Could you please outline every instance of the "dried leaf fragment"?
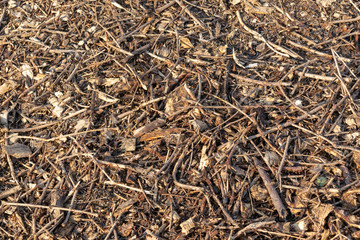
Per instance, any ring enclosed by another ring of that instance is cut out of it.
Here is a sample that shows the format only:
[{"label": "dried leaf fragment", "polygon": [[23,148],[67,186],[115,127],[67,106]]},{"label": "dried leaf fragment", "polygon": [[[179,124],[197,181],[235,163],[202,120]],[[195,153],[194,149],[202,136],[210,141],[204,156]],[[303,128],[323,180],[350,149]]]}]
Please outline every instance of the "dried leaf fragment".
[{"label": "dried leaf fragment", "polygon": [[200,163],[198,169],[201,171],[205,169],[205,167],[207,167],[208,166],[210,161],[209,158],[206,153],[207,149],[208,148],[204,145],[202,148],[201,155]]},{"label": "dried leaf fragment", "polygon": [[[62,192],[58,189],[53,189],[50,194],[51,200],[51,205],[53,206],[62,207],[64,203],[64,196]],[[58,218],[62,214],[61,210],[57,209],[53,209],[55,210],[52,210],[51,214],[54,219]]]},{"label": "dried leaf fragment", "polygon": [[180,219],[180,218],[179,214],[175,211],[174,210],[170,213],[172,214],[167,215],[166,219],[169,221],[173,221],[175,223],[179,221]]},{"label": "dried leaf fragment", "polygon": [[299,232],[303,232],[306,231],[308,223],[308,220],[305,218],[302,219],[293,224],[292,225],[295,230],[295,231]]},{"label": "dried leaf fragment", "polygon": [[122,142],[121,149],[127,152],[131,151],[135,151],[136,149],[136,138],[124,138]]},{"label": "dried leaf fragment", "polygon": [[280,158],[276,152],[272,151],[266,151],[264,156],[264,160],[268,165],[269,166],[273,167],[278,166],[280,162]]},{"label": "dried leaf fragment", "polygon": [[188,38],[184,37],[181,37],[180,40],[181,47],[185,48],[186,49],[194,48],[193,44],[191,42]]},{"label": "dried leaf fragment", "polygon": [[250,191],[253,198],[258,201],[265,201],[268,197],[269,196],[267,190],[259,185],[255,185],[251,187]]},{"label": "dried leaf fragment", "polygon": [[193,218],[189,218],[189,219],[181,223],[180,226],[182,230],[182,233],[186,235],[189,234],[191,229],[195,227],[195,222],[194,224]]},{"label": "dried leaf fragment", "polygon": [[322,229],[325,223],[325,220],[330,213],[334,210],[334,207],[330,204],[322,204],[319,206],[314,206],[314,208],[312,210],[313,216],[313,220],[314,218],[316,224],[316,228],[319,232]]},{"label": "dried leaf fragment", "polygon": [[352,237],[356,239],[360,238],[360,230],[355,232],[352,234]]},{"label": "dried leaf fragment", "polygon": [[316,0],[317,4],[322,6],[323,7],[327,7],[331,6],[335,1],[336,3],[336,0]]},{"label": "dried leaf fragment", "polygon": [[172,92],[170,93],[165,106],[165,113],[169,115],[171,115],[175,113],[183,110],[188,106],[190,101],[197,101],[197,100],[190,89],[188,88],[186,84],[183,85],[177,88]]},{"label": "dried leaf fragment", "polygon": [[7,81],[0,86],[0,95],[4,94],[9,91],[10,91],[18,86],[18,83],[14,81],[10,80]]},{"label": "dried leaf fragment", "polygon": [[52,112],[53,112],[53,114],[59,118],[60,118],[64,110],[64,108],[60,106],[55,106]]},{"label": "dried leaf fragment", "polygon": [[200,132],[204,131],[204,130],[208,129],[208,125],[204,122],[200,120],[195,119],[197,120],[190,120],[190,122],[193,126],[195,130],[195,131]]},{"label": "dried leaf fragment", "polygon": [[355,163],[357,168],[360,169],[360,152],[356,151],[353,151],[352,160],[353,158],[354,163]]},{"label": "dried leaf fragment", "polygon": [[144,232],[146,233],[145,239],[146,237],[146,240],[159,240],[161,239],[154,234],[148,229]]},{"label": "dried leaf fragment", "polygon": [[119,99],[111,96],[103,92],[98,91],[98,95],[99,99],[100,99],[104,101],[109,103],[113,103],[119,101]]},{"label": "dried leaf fragment", "polygon": [[231,3],[233,5],[235,5],[241,2],[241,0],[232,0]]},{"label": "dried leaf fragment", "polygon": [[225,54],[226,54],[228,46],[229,45],[222,45],[224,46],[220,46],[219,49],[220,54],[224,55]]},{"label": "dried leaf fragment", "polygon": [[349,213],[343,209],[337,207],[335,208],[334,209],[335,215],[343,220],[348,224],[353,227],[360,229],[360,224],[359,226],[360,218],[357,216]]},{"label": "dried leaf fragment", "polygon": [[130,223],[122,224],[121,228],[120,229],[120,234],[124,237],[128,237],[131,233],[133,230],[134,225],[131,221]]},{"label": "dried leaf fragment", "polygon": [[258,14],[269,14],[273,12],[275,8],[267,6],[262,6],[260,2],[256,1],[245,1],[245,10],[247,13]]},{"label": "dried leaf fragment", "polygon": [[0,114],[0,124],[4,126],[7,126],[8,124],[8,115],[9,111],[7,110],[3,110]]},{"label": "dried leaf fragment", "polygon": [[33,71],[32,70],[29,64],[26,64],[21,66],[22,74],[25,77],[29,77],[27,78],[33,79],[34,77]]},{"label": "dried leaf fragment", "polygon": [[28,157],[32,155],[32,151],[31,150],[28,146],[23,144],[17,143],[18,144],[9,145],[5,145],[4,148],[5,152],[11,156],[15,157],[16,158],[21,158]]},{"label": "dried leaf fragment", "polygon": [[17,1],[15,0],[9,0],[8,3],[8,8],[11,9],[16,7],[17,5]]},{"label": "dried leaf fragment", "polygon": [[357,204],[357,199],[356,194],[352,193],[351,190],[349,191],[344,193],[342,197],[345,204],[344,205],[349,209],[353,209],[355,210],[357,206],[358,202]]},{"label": "dried leaf fragment", "polygon": [[89,119],[82,119],[78,121],[74,128],[75,128],[75,132],[77,132],[84,128],[87,128],[88,127],[90,123]]}]

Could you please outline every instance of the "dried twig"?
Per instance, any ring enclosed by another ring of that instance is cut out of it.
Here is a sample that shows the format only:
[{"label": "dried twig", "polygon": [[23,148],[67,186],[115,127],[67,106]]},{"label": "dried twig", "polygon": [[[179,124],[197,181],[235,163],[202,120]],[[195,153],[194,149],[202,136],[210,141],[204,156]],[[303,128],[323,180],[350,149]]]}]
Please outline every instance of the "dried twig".
[{"label": "dried twig", "polygon": [[281,198],[280,197],[272,183],[271,179],[270,178],[259,161],[258,161],[256,157],[254,157],[253,160],[256,167],[264,183],[265,187],[266,187],[274,205],[278,213],[281,218],[285,219],[288,214],[286,209],[282,202]]},{"label": "dried twig", "polygon": [[289,86],[293,84],[289,82],[268,82],[256,80],[245,77],[238,75],[230,73],[229,75],[233,77],[238,80],[254,84],[256,84],[264,86],[269,86],[273,87],[280,86]]},{"label": "dried twig", "polygon": [[49,206],[32,204],[20,203],[15,203],[2,201],[2,204],[10,206],[21,207],[39,208],[49,209],[50,210],[54,209],[64,211],[68,211],[80,214],[84,214],[96,217],[98,217],[98,214],[96,213],[89,212],[75,209],[69,208],[60,207],[56,206]]},{"label": "dried twig", "polygon": [[282,56],[289,57],[297,58],[298,59],[302,59],[302,57],[294,52],[286,49],[267,40],[259,33],[253,30],[246,26],[244,22],[243,22],[239,11],[237,11],[236,14],[239,22],[244,29],[250,33],[257,39],[262,41],[273,51],[278,54]]},{"label": "dried twig", "polygon": [[263,222],[258,222],[252,223],[248,225],[236,233],[232,238],[232,239],[236,239],[241,236],[241,235],[246,233],[250,231],[256,231],[265,226],[270,225],[275,223],[275,221],[261,221]]},{"label": "dried twig", "polygon": [[[298,43],[296,43],[290,40],[288,40],[288,43],[303,50],[304,50],[317,55],[323,57],[327,57],[325,58],[331,59],[332,57],[332,55],[328,54],[315,50],[309,48]],[[352,59],[340,57],[342,58],[339,58],[346,62],[351,62],[352,60]]]}]

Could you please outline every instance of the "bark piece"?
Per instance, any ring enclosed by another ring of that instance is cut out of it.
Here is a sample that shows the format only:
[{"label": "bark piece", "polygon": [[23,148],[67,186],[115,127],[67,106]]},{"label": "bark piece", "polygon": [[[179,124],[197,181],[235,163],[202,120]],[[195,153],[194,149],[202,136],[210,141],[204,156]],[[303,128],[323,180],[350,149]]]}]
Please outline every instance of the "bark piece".
[{"label": "bark piece", "polygon": [[191,101],[195,101],[197,100],[191,91],[185,83],[184,85],[180,86],[170,93],[165,106],[165,113],[169,115],[172,115],[179,112],[184,111],[185,111],[190,104]]},{"label": "bark piece", "polygon": [[151,132],[147,133],[142,136],[141,137],[139,141],[151,141],[156,139],[170,137],[170,135],[174,134],[178,134],[182,132],[184,130],[180,128],[172,128],[170,129],[163,129],[155,130]]},{"label": "bark piece", "polygon": [[5,152],[11,156],[15,157],[16,158],[21,158],[28,157],[32,155],[32,152],[30,148],[26,145],[17,143],[18,144],[9,145],[5,145],[4,148]]},{"label": "bark piece", "polygon": [[7,81],[0,86],[0,95],[2,95],[9,91],[10,91],[15,88],[19,85],[17,82],[10,80]]},{"label": "bark piece", "polygon": [[15,186],[15,187],[8,189],[0,193],[0,199],[6,198],[11,195],[15,193],[16,193],[22,189],[22,187],[20,186]]},{"label": "bark piece", "polygon": [[154,121],[149,123],[142,127],[135,130],[134,133],[133,133],[136,138],[141,136],[155,129],[163,126],[167,122],[163,119],[161,119],[159,118]]},{"label": "bark piece", "polygon": [[195,227],[195,222],[194,224],[193,218],[189,218],[189,219],[181,223],[180,226],[182,229],[182,233],[186,235],[189,234],[191,229]]}]

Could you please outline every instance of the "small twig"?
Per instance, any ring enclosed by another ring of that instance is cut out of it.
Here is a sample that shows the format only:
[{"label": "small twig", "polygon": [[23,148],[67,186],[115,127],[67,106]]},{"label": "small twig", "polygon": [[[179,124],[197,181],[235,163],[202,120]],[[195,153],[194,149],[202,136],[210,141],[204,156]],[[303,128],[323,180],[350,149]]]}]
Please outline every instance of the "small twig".
[{"label": "small twig", "polygon": [[330,24],[332,24],[345,23],[358,21],[360,20],[360,16],[357,16],[357,17],[349,19],[338,20],[330,22]]},{"label": "small twig", "polygon": [[279,195],[276,190],[276,189],[273,185],[269,176],[263,168],[263,167],[259,161],[255,156],[253,159],[253,160],[256,167],[262,179],[267,190],[278,213],[281,218],[285,219],[287,215],[288,214],[286,209],[282,202],[282,201]]},{"label": "small twig", "polygon": [[78,135],[86,134],[92,132],[96,132],[109,131],[107,130],[113,131],[117,131],[120,129],[116,128],[103,128],[101,129],[89,129],[91,130],[81,132],[77,132],[65,135],[62,135],[55,137],[49,139],[36,137],[30,136],[16,136],[16,139],[29,139],[46,142],[50,142],[63,139],[69,137],[80,136]]},{"label": "small twig", "polygon": [[156,9],[155,12],[158,14],[162,12],[176,3],[176,1],[174,0],[161,7]]},{"label": "small twig", "polygon": [[19,185],[20,185],[20,184],[17,179],[15,171],[12,160],[8,153],[6,153],[6,157],[9,167],[11,176],[15,182]]},{"label": "small twig", "polygon": [[75,67],[71,73],[68,77],[64,82],[67,83],[74,77],[76,73],[79,68],[80,64],[81,64],[83,59],[85,55],[83,55],[80,60]]},{"label": "small twig", "polygon": [[138,192],[145,193],[149,195],[156,195],[150,191],[146,190],[143,190],[139,188],[128,186],[124,184],[119,183],[112,181],[105,181],[104,184],[117,186],[128,189]]},{"label": "small twig", "polygon": [[264,42],[271,50],[278,54],[282,56],[288,57],[292,57],[298,59],[302,59],[302,57],[296,53],[292,51],[286,49],[267,40],[259,33],[253,30],[246,26],[241,17],[239,11],[236,12],[236,13],[238,20],[240,24],[244,29],[250,33],[257,39]]},{"label": "small twig", "polygon": [[333,142],[327,138],[310,130],[309,130],[294,123],[292,123],[291,126],[295,127],[303,131],[304,132],[310,133],[311,134],[331,144],[334,148],[338,148],[337,144]]},{"label": "small twig", "polygon": [[228,74],[238,80],[254,84],[256,84],[264,86],[269,86],[273,87],[282,86],[290,86],[293,84],[289,82],[268,82],[257,80],[252,79],[238,75],[230,73]]},{"label": "small twig", "polygon": [[71,137],[70,137],[77,145],[83,152],[83,155],[90,158],[94,163],[102,172],[109,180],[109,181],[113,181],[111,177],[109,176],[101,165],[98,161],[94,156],[88,149],[84,144],[84,146],[79,143],[75,138]]},{"label": "small twig", "polygon": [[[275,174],[275,173],[272,166],[271,166],[269,161],[266,159],[257,146],[251,139],[250,142],[256,150],[263,160],[264,163],[265,161],[265,163],[270,171],[271,171],[274,176]],[[278,154],[280,153],[277,150]]]},{"label": "small twig", "polygon": [[342,194],[340,193],[347,194],[352,194],[357,193],[360,191],[359,189],[355,189],[349,190],[344,193],[343,192],[353,186],[359,184],[359,181],[355,181],[351,183],[344,186],[340,188],[320,188],[312,187],[306,188],[308,187],[303,187],[288,185],[282,185],[283,188],[289,189],[300,190],[304,192],[313,192],[311,193],[317,192],[329,194],[329,193],[334,194]]},{"label": "small twig", "polygon": [[152,22],[156,19],[154,18],[152,19],[140,26],[138,28],[131,32],[121,37],[117,40],[117,43],[119,43],[128,38],[131,37],[131,36],[139,31],[152,23],[154,23]]},{"label": "small twig", "polygon": [[[340,58],[338,54],[331,48],[336,69],[338,74],[336,75],[341,84],[342,89],[345,94],[349,98],[350,102],[351,103],[350,108],[352,111],[354,115],[358,115],[357,114],[351,106],[355,106],[354,100],[353,99],[349,90],[344,82],[343,78],[342,78],[340,69],[339,68],[338,63],[336,58]],[[334,56],[336,55],[336,57]]]},{"label": "small twig", "polygon": [[234,47],[232,50],[232,56],[235,63],[240,67],[244,69],[245,69],[245,67],[239,60],[236,56]]},{"label": "small twig", "polygon": [[252,231],[256,231],[263,227],[267,225],[273,224],[276,222],[274,221],[260,221],[262,222],[258,222],[252,223],[243,228],[234,235],[231,239],[236,239],[241,235],[246,233],[247,232]]},{"label": "small twig", "polygon": [[281,177],[281,172],[283,168],[289,147],[289,145],[291,137],[289,135],[287,138],[285,147],[281,162],[279,166],[279,168],[277,172],[277,176],[276,176],[278,180],[280,191],[282,191],[282,186],[281,188],[282,184]]},{"label": "small twig", "polygon": [[[292,121],[289,121],[274,127],[268,130],[263,132],[265,136],[266,135],[272,133],[279,130],[283,129],[303,120],[309,117],[311,117],[311,115],[318,112],[327,102],[328,101],[326,101],[319,103],[319,106],[318,106],[312,110],[305,114],[304,114]],[[261,134],[258,134],[248,137],[249,140],[253,140],[254,139],[262,136]]]},{"label": "small twig", "polygon": [[110,37],[112,39],[116,46],[113,46],[110,42],[106,41],[105,44],[118,51],[121,53],[125,54],[129,56],[133,56],[133,54],[121,48],[121,47],[117,41],[116,40],[116,39],[111,32],[109,32],[107,28],[106,28],[100,23],[96,20],[93,21],[102,28]]},{"label": "small twig", "polygon": [[1,192],[0,195],[0,199],[7,198],[7,197],[20,191],[21,189],[22,191],[22,187],[19,185],[14,187]]},{"label": "small twig", "polygon": [[84,214],[96,217],[98,217],[98,214],[80,210],[67,208],[55,206],[49,206],[32,204],[20,203],[14,203],[2,201],[2,204],[10,206],[19,207],[25,207],[38,208],[42,208],[51,210],[54,209],[62,211],[69,211],[80,214]]},{"label": "small twig", "polygon": [[358,12],[359,14],[360,12],[360,10],[355,3],[351,0],[348,1],[352,4],[352,5]]},{"label": "small twig", "polygon": [[151,52],[145,51],[145,53],[154,58],[167,64],[171,66],[175,65],[174,64],[174,63],[169,60],[169,59],[162,57],[156,55],[152,53]]},{"label": "small twig", "polygon": [[164,164],[162,168],[159,170],[157,174],[158,176],[163,173],[163,171],[167,170],[170,165],[175,161],[172,160],[177,159],[174,157],[176,157],[178,153],[179,143],[180,145],[181,134],[179,134],[178,137],[176,145],[174,150],[171,156],[167,160]]},{"label": "small twig", "polygon": [[273,235],[278,236],[284,239],[297,239],[304,240],[304,237],[302,236],[297,236],[289,234],[281,233],[282,232],[277,232],[266,230],[260,229],[256,229],[256,231],[264,233],[268,236],[269,235]]},{"label": "small twig", "polygon": [[[194,140],[197,136],[198,135],[193,135],[189,140],[183,151],[182,155],[181,155],[176,163],[172,174],[174,183],[179,187],[203,193],[208,199],[208,195],[209,193],[202,187],[195,186],[186,184],[180,183],[176,176],[179,167],[186,155],[187,150],[188,146],[194,142]],[[223,206],[221,202],[215,194],[214,192],[210,193],[210,194],[218,204],[225,216],[234,226],[238,226],[238,225],[232,218],[228,213],[226,209]]]},{"label": "small twig", "polygon": [[179,187],[186,189],[187,189],[200,192],[205,192],[204,188],[190,185],[184,184],[180,182],[179,181],[177,177],[177,172],[180,165],[185,157],[187,153],[187,148],[188,148],[190,144],[192,144],[197,136],[195,133],[188,141],[185,147],[184,148],[182,153],[179,158],[178,158],[173,170],[172,174],[174,183]]},{"label": "small twig", "polygon": [[178,5],[190,16],[193,20],[205,30],[209,31],[207,27],[206,27],[204,23],[194,16],[191,12],[184,4],[181,0],[175,0]]},{"label": "small twig", "polygon": [[[114,239],[117,240],[118,240],[118,234],[115,228],[112,230],[112,231],[114,235]],[[109,217],[110,218],[110,222],[111,222],[113,228],[115,221],[114,223],[113,214],[112,212]],[[111,236],[111,232],[109,232],[106,237],[109,235],[109,237]]]},{"label": "small twig", "polygon": [[37,130],[49,127],[50,126],[63,122],[63,121],[68,119],[85,112],[87,111],[91,111],[88,109],[83,109],[71,114],[70,114],[66,117],[65,117],[60,120],[53,122],[30,128],[18,129],[11,129],[7,131],[10,132],[17,133],[22,132],[27,132],[35,130]]},{"label": "small twig", "polygon": [[2,12],[0,19],[0,27],[1,27],[3,19],[4,19],[5,14],[7,10],[7,9],[6,5],[5,5]]},{"label": "small twig", "polygon": [[148,90],[147,86],[145,85],[140,77],[133,69],[129,64],[126,64],[127,67],[133,75],[139,82],[141,86],[145,91]]},{"label": "small twig", "polygon": [[211,183],[209,179],[206,179],[206,181],[210,188],[211,193],[210,194],[210,195],[216,202],[219,206],[225,216],[234,226],[239,227],[239,226],[236,222],[230,215],[224,207],[223,205],[215,193],[212,187]]},{"label": "small twig", "polygon": [[[336,80],[337,79],[336,77],[326,76],[316,74],[308,73],[304,73],[301,71],[294,71],[298,76],[303,77],[311,78],[319,80],[329,81],[331,82]],[[351,82],[352,80],[351,78],[347,77],[345,78],[343,78],[345,82]]]},{"label": "small twig", "polygon": [[347,38],[352,36],[356,36],[360,34],[360,32],[358,31],[357,31],[347,34],[336,37],[322,42],[315,44],[315,46],[320,46],[328,43],[335,42],[335,40],[337,40]]},{"label": "small twig", "polygon": [[160,97],[155,99],[154,99],[144,103],[134,109],[121,114],[116,117],[119,119],[121,119],[125,117],[130,115],[135,112],[146,106],[162,100],[166,99],[166,97]]},{"label": "small twig", "polygon": [[126,63],[136,55],[140,54],[145,51],[149,49],[153,44],[154,43],[150,43],[148,44],[147,44],[131,52],[131,55],[121,60],[122,63]]},{"label": "small twig", "polygon": [[119,206],[120,212],[113,224],[108,233],[104,239],[104,240],[108,240],[113,232],[114,232],[116,226],[125,212],[133,205],[136,201],[132,199],[130,199],[130,200],[124,203]]},{"label": "small twig", "polygon": [[287,17],[290,21],[294,22],[295,20],[288,14],[290,13],[288,13],[283,9],[285,8],[281,8],[274,4],[271,4],[275,9]]},{"label": "small twig", "polygon": [[[309,48],[298,43],[296,43],[290,40],[287,41],[287,42],[292,45],[296,47],[309,52],[315,54],[319,56],[325,57],[329,59],[333,58],[332,57],[332,55],[325,53],[312,49]],[[352,60],[352,59],[341,57],[339,58],[346,62],[351,62]]]},{"label": "small twig", "polygon": [[36,237],[45,231],[47,231],[47,229],[55,223],[56,226],[58,222],[59,223],[62,218],[63,218],[64,214],[63,213],[61,214],[56,218],[52,220],[45,225],[40,230],[33,234],[28,238],[28,240],[32,239],[36,239]]},{"label": "small twig", "polygon": [[[73,195],[70,206],[69,205],[69,209],[72,209],[74,205],[75,200],[78,192],[78,188],[80,184],[80,180],[76,185],[70,192],[68,197],[70,197],[72,193]],[[64,221],[62,224],[64,227],[65,225],[68,221],[70,217],[71,211],[68,211],[68,212]],[[65,198],[65,202],[67,201]]]}]

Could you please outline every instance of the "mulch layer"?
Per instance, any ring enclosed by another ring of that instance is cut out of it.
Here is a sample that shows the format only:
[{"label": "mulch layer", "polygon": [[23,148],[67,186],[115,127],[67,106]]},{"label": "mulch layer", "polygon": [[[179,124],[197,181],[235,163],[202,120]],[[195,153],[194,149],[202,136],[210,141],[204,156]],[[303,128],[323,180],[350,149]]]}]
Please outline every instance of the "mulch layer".
[{"label": "mulch layer", "polygon": [[355,1],[325,0],[286,1],[252,0],[188,0],[144,1],[132,0],[36,1],[0,0],[0,227],[1,239],[251,239],[360,239],[360,131],[360,77],[360,3]]}]

